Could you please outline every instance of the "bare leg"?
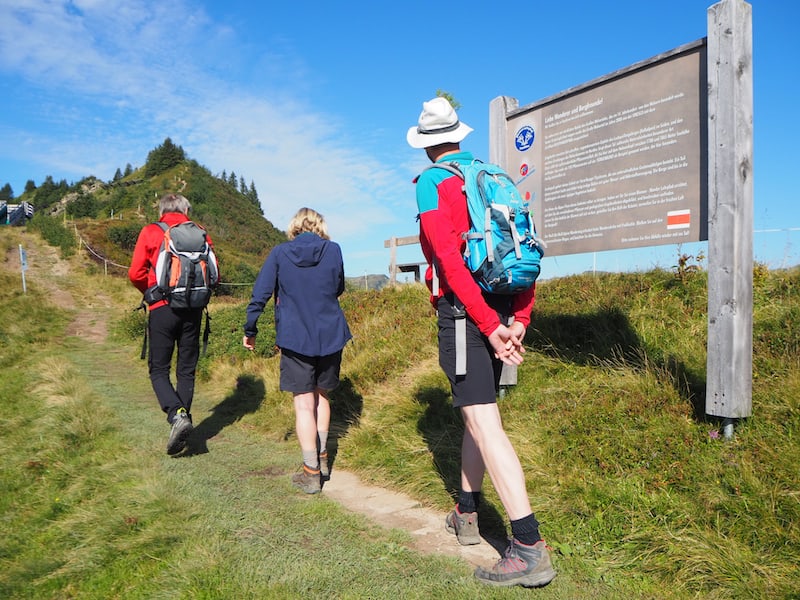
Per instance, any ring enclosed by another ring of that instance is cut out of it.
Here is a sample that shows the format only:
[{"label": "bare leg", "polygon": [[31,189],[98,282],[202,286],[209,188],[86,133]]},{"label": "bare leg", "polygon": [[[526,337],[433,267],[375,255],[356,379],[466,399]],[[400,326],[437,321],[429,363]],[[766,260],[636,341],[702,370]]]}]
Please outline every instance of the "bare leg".
[{"label": "bare leg", "polygon": [[[497,403],[491,404],[466,406],[461,408],[467,430],[464,445],[470,454],[469,458],[474,462],[473,447],[477,450],[506,511],[510,520],[522,519],[532,513],[523,472],[518,457],[503,428]],[[465,466],[462,458],[462,481],[471,486],[476,485],[478,470],[474,464]],[[472,442],[466,443],[467,435],[471,438]]]},{"label": "bare leg", "polygon": [[329,431],[331,415],[331,412],[329,400],[327,396],[327,392],[318,388],[316,391],[316,430],[325,432]]},{"label": "bare leg", "polygon": [[317,444],[317,435],[316,406],[317,398],[315,392],[309,392],[294,395],[294,402],[296,421],[295,428],[297,437],[302,451],[307,452],[311,451],[316,452]]},{"label": "bare leg", "polygon": [[462,442],[461,465],[461,489],[466,492],[477,492],[481,491],[486,468],[478,447],[473,437],[469,428],[466,428],[464,434]]}]

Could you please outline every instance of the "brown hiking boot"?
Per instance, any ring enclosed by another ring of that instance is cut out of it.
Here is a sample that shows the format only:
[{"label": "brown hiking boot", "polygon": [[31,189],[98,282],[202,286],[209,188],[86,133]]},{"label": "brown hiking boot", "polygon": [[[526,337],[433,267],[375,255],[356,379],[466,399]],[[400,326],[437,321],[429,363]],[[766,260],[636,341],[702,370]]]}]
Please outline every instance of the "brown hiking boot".
[{"label": "brown hiking boot", "polygon": [[319,470],[314,470],[303,464],[301,472],[293,475],[292,480],[293,485],[308,494],[315,494],[321,492],[321,479]]},{"label": "brown hiking boot", "polygon": [[457,508],[448,514],[445,520],[445,525],[446,531],[457,536],[458,542],[462,545],[475,545],[481,542],[478,526],[478,516],[477,512],[463,513],[459,513]]},{"label": "brown hiking boot", "polygon": [[326,452],[319,454],[319,465],[321,476],[324,478],[328,478],[330,474],[328,459],[328,455],[327,450]]},{"label": "brown hiking boot", "polygon": [[503,557],[490,570],[479,567],[475,570],[475,577],[486,584],[497,586],[507,586],[520,585],[526,587],[539,587],[549,584],[556,576],[545,542],[541,540],[533,545],[522,544],[512,538]]}]

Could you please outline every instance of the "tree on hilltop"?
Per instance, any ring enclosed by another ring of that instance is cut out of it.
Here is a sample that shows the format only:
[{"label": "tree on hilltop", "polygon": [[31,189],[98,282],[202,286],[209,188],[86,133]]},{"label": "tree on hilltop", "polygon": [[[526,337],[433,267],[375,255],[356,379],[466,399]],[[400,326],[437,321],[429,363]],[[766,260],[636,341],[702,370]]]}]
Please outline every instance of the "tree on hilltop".
[{"label": "tree on hilltop", "polygon": [[185,160],[185,154],[183,148],[175,145],[168,136],[161,145],[149,152],[145,168],[145,177],[154,177],[179,164]]},{"label": "tree on hilltop", "polygon": [[258,208],[259,212],[263,215],[263,209],[260,202],[255,186],[252,180],[251,181],[249,189],[245,194],[250,201]]},{"label": "tree on hilltop", "polygon": [[36,190],[34,202],[38,209],[44,209],[60,201],[62,197],[68,193],[69,189],[67,182],[63,179],[57,184],[51,175],[47,175],[42,183]]},{"label": "tree on hilltop", "polygon": [[6,183],[0,190],[0,201],[4,201],[9,202],[14,198],[14,195],[12,187],[10,183]]}]

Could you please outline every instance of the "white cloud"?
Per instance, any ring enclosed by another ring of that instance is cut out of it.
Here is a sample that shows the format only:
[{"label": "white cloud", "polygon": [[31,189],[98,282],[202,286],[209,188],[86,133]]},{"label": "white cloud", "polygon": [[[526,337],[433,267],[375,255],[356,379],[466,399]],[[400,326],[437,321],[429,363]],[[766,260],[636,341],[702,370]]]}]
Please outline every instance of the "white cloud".
[{"label": "white cloud", "polygon": [[[26,107],[25,119],[38,123],[38,129],[9,123],[0,124],[0,132],[16,151],[51,170],[74,174],[74,180],[89,174],[109,179],[117,167],[144,162],[147,152],[168,137],[185,148],[187,154],[216,173],[226,170],[255,183],[267,217],[282,230],[299,206],[311,206],[324,214],[335,237],[366,255],[365,244],[381,253],[382,240],[413,217],[413,190],[407,178],[347,138],[342,122],[294,94],[297,75],[306,71],[293,55],[281,68],[279,49],[251,58],[269,65],[262,80],[240,82],[226,78],[219,53],[232,38],[230,30],[182,2],[76,0],[72,2],[11,0],[0,7],[0,69],[44,91],[37,106]],[[288,67],[293,73],[292,89],[274,86],[275,74]],[[369,243],[364,238],[369,231],[376,238]],[[391,233],[373,233],[377,227]]]}]

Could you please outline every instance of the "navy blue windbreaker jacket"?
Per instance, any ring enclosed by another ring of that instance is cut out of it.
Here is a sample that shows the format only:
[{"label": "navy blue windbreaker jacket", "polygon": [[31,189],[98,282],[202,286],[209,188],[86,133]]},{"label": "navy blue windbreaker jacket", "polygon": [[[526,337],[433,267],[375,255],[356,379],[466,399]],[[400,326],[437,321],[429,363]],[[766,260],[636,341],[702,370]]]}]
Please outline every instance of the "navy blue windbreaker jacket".
[{"label": "navy blue windbreaker jacket", "polygon": [[274,248],[266,260],[257,278],[247,310],[247,318],[244,330],[246,336],[254,336],[258,333],[257,322],[271,296],[275,297],[276,346],[308,356],[327,356],[341,350],[352,336],[338,301],[345,288],[343,262],[340,245],[305,231],[289,242],[283,243]]}]

